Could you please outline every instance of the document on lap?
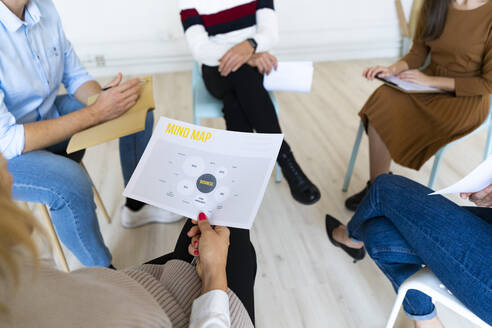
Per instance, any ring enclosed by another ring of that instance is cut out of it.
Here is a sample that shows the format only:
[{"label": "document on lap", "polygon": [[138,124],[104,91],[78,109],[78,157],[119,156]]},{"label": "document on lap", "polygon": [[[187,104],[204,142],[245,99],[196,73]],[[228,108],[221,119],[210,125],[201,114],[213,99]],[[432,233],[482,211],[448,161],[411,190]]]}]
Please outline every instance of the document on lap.
[{"label": "document on lap", "polygon": [[[129,135],[139,132],[144,130],[147,112],[155,108],[153,89],[153,81],[151,76],[142,79],[147,82],[142,85],[140,97],[136,105],[130,109],[123,115],[115,119],[84,130],[72,136],[67,149],[68,154]],[[88,104],[90,105],[96,102],[98,95],[89,98]]]},{"label": "document on lap", "polygon": [[395,76],[391,76],[386,78],[375,77],[379,80],[383,82],[391,87],[395,88],[403,92],[410,93],[445,93],[445,91],[438,88],[431,87],[403,80]]},{"label": "document on lap", "polygon": [[161,117],[146,149],[124,192],[124,196],[191,218],[196,218],[200,212],[206,213],[212,224],[245,229],[251,229],[262,200],[279,152],[283,138],[283,134],[244,133],[213,129],[194,125]]},{"label": "document on lap", "polygon": [[264,80],[264,86],[266,90],[271,91],[301,92],[307,93],[311,91],[313,78],[314,68],[312,62],[279,62],[277,70],[273,70],[269,75],[265,75]]},{"label": "document on lap", "polygon": [[461,180],[449,187],[435,192],[430,195],[458,194],[456,193],[472,193],[480,191],[492,184],[492,157],[490,157],[482,163],[470,173],[465,177]]}]

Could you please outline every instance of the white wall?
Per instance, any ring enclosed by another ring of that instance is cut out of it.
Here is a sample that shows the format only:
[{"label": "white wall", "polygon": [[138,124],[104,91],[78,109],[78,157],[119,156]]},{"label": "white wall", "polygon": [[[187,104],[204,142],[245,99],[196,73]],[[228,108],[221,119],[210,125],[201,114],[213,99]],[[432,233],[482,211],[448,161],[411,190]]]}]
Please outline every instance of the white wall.
[{"label": "white wall", "polygon": [[[191,67],[191,58],[184,39],[177,6],[177,0],[142,0],[138,1],[126,0],[54,0],[62,18],[66,33],[71,40],[83,62],[92,73],[98,76],[109,75],[121,70],[127,73],[150,73],[182,70]],[[281,59],[328,60],[397,56],[400,48],[400,34],[395,9],[394,0],[275,0],[279,15],[281,32],[281,41],[275,51]],[[404,0],[406,7],[412,0]],[[96,57],[102,59],[97,63]]]}]

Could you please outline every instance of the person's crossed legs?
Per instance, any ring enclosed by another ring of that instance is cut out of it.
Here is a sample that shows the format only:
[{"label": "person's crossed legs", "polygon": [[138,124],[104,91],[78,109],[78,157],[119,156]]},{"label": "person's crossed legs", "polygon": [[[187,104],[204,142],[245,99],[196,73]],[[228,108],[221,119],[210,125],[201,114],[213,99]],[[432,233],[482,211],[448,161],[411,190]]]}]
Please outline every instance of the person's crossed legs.
[{"label": "person's crossed legs", "polygon": [[[383,175],[378,177],[347,227],[348,236],[358,241],[363,241],[368,252],[392,283],[396,289],[424,264],[440,279],[445,286],[473,312],[487,323],[492,324],[492,313],[487,305],[492,303],[492,242],[492,221],[482,217],[484,209],[463,208],[441,196],[429,196],[432,190],[408,179],[399,176]],[[428,297],[420,292],[410,292],[405,300],[405,310],[413,319],[422,321],[418,326],[424,326],[434,319],[433,308]],[[439,327],[438,322],[432,327]]]},{"label": "person's crossed legs", "polygon": [[[9,160],[9,169],[14,179],[13,192],[14,199],[21,201],[46,204],[49,208],[52,220],[59,238],[85,266],[109,266],[111,262],[111,255],[104,243],[98,224],[90,179],[80,165],[66,157],[66,151],[68,140],[45,149],[24,154]],[[148,113],[146,121],[146,130],[120,139],[120,157],[125,184],[128,182],[140,159],[151,136],[153,125],[153,113]],[[55,106],[60,116],[68,114],[84,107],[76,99],[68,95],[56,97]],[[138,207],[134,211],[139,210],[145,205],[133,200],[126,201]]]}]

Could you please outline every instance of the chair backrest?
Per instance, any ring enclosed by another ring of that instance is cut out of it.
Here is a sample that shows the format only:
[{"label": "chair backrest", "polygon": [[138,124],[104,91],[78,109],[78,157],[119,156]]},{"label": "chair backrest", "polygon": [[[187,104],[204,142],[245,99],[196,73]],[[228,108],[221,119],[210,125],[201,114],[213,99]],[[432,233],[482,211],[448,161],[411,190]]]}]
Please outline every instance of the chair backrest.
[{"label": "chair backrest", "polygon": [[483,328],[491,328],[489,326],[464,306],[462,302],[457,299],[439,280],[428,268],[423,268],[404,282],[400,288],[406,290],[413,289],[421,291],[432,298],[434,302],[440,303],[479,326]]}]

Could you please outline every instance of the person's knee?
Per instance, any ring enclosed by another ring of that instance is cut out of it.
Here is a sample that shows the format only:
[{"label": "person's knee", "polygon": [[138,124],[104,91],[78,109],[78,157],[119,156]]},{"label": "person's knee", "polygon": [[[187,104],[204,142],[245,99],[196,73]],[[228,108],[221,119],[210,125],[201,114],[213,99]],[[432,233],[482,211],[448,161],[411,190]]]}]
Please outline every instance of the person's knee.
[{"label": "person's knee", "polygon": [[385,218],[374,218],[369,221],[364,225],[362,230],[363,236],[363,240],[365,248],[369,256],[374,259],[377,259],[381,251],[388,247],[386,239],[385,241],[385,233],[384,233],[386,226]]},{"label": "person's knee", "polygon": [[89,178],[81,166],[74,162],[73,163],[67,162],[68,165],[64,166],[64,168],[59,171],[57,179],[52,180],[52,185],[50,186],[53,196],[49,205],[51,209],[55,210],[73,203],[77,203],[78,206],[85,206],[91,208],[95,208],[92,184]]}]

